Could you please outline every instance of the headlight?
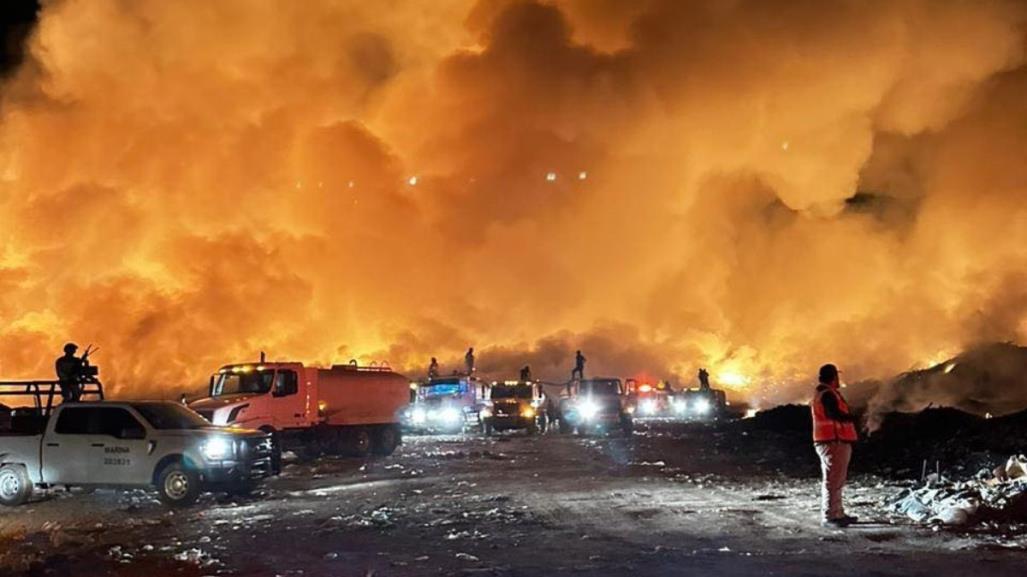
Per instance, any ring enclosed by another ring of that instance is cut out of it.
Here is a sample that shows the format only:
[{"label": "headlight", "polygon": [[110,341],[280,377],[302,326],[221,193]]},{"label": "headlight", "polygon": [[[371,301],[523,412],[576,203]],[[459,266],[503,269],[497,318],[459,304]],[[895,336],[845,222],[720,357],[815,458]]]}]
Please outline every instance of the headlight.
[{"label": "headlight", "polygon": [[530,407],[527,407],[521,411],[521,416],[527,418],[531,418],[535,417],[536,413],[535,409]]},{"label": "headlight", "polygon": [[705,414],[709,412],[711,407],[709,401],[705,399],[697,399],[693,404],[693,411],[699,414]]},{"label": "headlight", "polygon": [[651,399],[644,399],[640,404],[640,409],[643,414],[650,415],[656,413],[656,404],[655,400]]},{"label": "headlight", "polygon": [[442,410],[439,414],[439,418],[445,423],[451,424],[459,421],[461,417],[460,411],[454,408],[447,408]]},{"label": "headlight", "polygon": [[493,413],[492,412],[491,408],[485,407],[480,410],[479,415],[480,418],[487,418],[491,417]]},{"label": "headlight", "polygon": [[680,414],[685,412],[687,408],[687,403],[684,401],[676,401],[673,406],[676,413]]},{"label": "headlight", "polygon": [[598,414],[599,410],[599,406],[593,401],[585,401],[580,403],[578,409],[581,416],[585,419],[590,419],[594,417]]},{"label": "headlight", "polygon": [[411,413],[411,421],[416,424],[420,424],[425,422],[427,418],[426,411],[422,408],[414,408]]},{"label": "headlight", "polygon": [[201,445],[201,452],[206,459],[213,461],[224,460],[232,456],[232,445],[227,439],[221,438],[210,438]]}]

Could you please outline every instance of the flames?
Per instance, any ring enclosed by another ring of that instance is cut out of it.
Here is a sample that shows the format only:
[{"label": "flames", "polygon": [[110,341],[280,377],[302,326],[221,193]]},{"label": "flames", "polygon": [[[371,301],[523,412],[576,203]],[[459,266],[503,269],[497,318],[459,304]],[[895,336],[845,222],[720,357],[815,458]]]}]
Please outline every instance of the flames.
[{"label": "flames", "polygon": [[391,3],[387,11],[370,2],[195,2],[67,0],[48,3],[28,44],[28,59],[0,88],[0,375],[46,376],[64,340],[102,344],[98,364],[121,393],[173,396],[183,387],[199,387],[219,364],[256,358],[256,354],[318,362],[385,359],[415,376],[437,355],[445,373],[460,366],[465,347],[476,345],[481,372],[505,379],[525,364],[550,381],[569,377],[576,348],[586,352],[589,375],[647,373],[691,385],[698,366],[710,367],[713,382],[764,399],[791,400],[825,361],[840,364],[850,383],[905,371],[919,360],[980,340],[1026,340],[1027,209],[1024,4],[999,0],[940,5],[911,0],[832,5],[803,2],[610,2],[494,0]]}]

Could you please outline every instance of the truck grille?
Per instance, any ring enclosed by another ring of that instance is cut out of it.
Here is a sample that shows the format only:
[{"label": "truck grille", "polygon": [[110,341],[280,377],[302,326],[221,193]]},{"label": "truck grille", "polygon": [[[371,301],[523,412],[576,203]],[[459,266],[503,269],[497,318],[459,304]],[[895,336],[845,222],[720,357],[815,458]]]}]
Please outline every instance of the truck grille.
[{"label": "truck grille", "polygon": [[267,437],[255,437],[238,440],[237,451],[238,459],[247,463],[250,472],[250,476],[254,478],[260,478],[269,476],[273,473],[272,468],[272,454],[273,450],[271,438]]}]

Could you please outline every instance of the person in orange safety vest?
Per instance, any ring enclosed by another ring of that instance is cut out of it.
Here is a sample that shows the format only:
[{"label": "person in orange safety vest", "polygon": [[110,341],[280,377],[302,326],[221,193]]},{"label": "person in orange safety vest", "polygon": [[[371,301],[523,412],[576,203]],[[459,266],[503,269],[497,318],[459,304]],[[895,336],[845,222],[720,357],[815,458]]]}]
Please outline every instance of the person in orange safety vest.
[{"label": "person in orange safety vest", "polygon": [[856,517],[847,515],[844,510],[842,496],[852,452],[852,446],[858,439],[855,421],[846,402],[839,389],[839,375],[837,367],[832,364],[826,364],[819,369],[819,381],[811,406],[813,417],[813,440],[815,449],[821,461],[822,477],[822,526],[834,528],[843,528],[857,521]]}]

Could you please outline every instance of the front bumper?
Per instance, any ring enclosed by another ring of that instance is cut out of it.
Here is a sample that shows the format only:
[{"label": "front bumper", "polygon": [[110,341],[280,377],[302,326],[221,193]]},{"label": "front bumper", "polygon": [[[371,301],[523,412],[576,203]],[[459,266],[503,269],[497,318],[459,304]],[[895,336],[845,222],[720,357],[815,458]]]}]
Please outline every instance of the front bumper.
[{"label": "front bumper", "polygon": [[259,480],[276,474],[273,461],[273,448],[270,436],[240,439],[236,440],[235,458],[231,459],[212,461],[205,461],[205,468],[202,473],[203,481],[212,484],[234,483]]},{"label": "front bumper", "polygon": [[494,415],[491,417],[487,417],[488,422],[493,428],[498,430],[515,429],[529,428],[536,423],[536,417],[527,417],[516,415]]}]

